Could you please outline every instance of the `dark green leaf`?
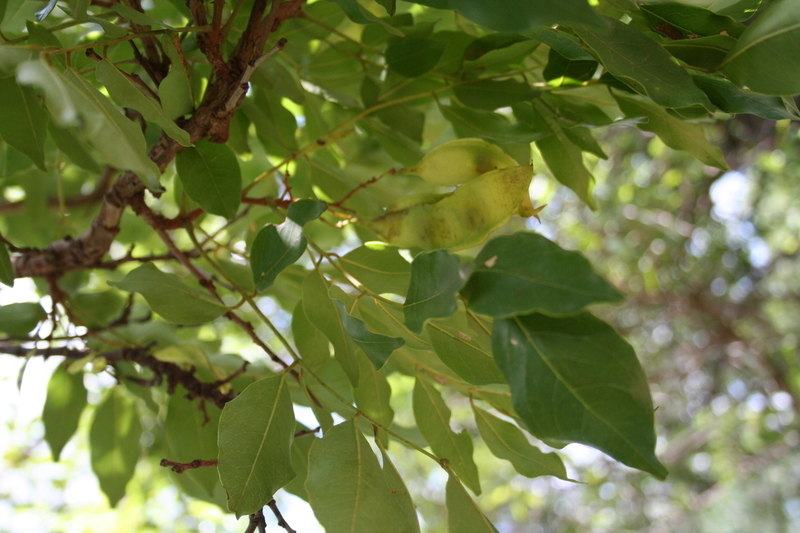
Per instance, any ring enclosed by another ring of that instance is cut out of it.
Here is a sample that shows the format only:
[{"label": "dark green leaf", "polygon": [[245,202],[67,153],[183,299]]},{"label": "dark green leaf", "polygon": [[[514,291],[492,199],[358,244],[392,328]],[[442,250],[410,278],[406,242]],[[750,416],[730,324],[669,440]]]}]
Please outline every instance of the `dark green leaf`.
[{"label": "dark green leaf", "polygon": [[36,96],[32,89],[18,85],[13,77],[8,78],[0,78],[0,134],[3,140],[29,157],[41,170],[45,170],[44,147],[48,120],[47,114],[38,101]]},{"label": "dark green leaf", "polygon": [[708,70],[714,70],[720,65],[728,53],[736,45],[736,40],[730,36],[724,35],[712,35],[712,36],[664,42],[663,47],[672,55],[689,65]]},{"label": "dark green leaf", "polygon": [[307,275],[303,282],[303,308],[309,321],[329,339],[334,348],[334,356],[354,387],[358,385],[359,375],[358,360],[355,345],[347,331],[338,308],[328,295],[328,285],[323,276],[317,269]]},{"label": "dark green leaf", "polygon": [[647,117],[647,122],[638,124],[638,128],[657,134],[666,145],[677,150],[683,150],[688,152],[705,164],[726,170],[728,166],[720,149],[710,144],[706,140],[703,128],[699,125],[686,122],[670,114],[666,110],[643,99],[632,96],[625,96],[615,91],[613,95],[627,118]]},{"label": "dark green leaf", "polygon": [[241,174],[237,157],[227,145],[201,140],[192,147],[184,149],[176,155],[176,169],[186,194],[207,212],[231,219],[236,215],[240,202],[242,182]]},{"label": "dark green leaf", "polygon": [[780,97],[744,92],[725,79],[703,75],[693,75],[694,83],[707,94],[712,103],[723,111],[736,114],[741,113],[753,114],[769,120],[796,119],[787,109],[783,101]]},{"label": "dark green leaf", "polygon": [[129,272],[121,281],[108,283],[128,292],[137,292],[144,296],[152,310],[160,315],[165,319],[176,324],[190,325],[208,322],[220,316],[228,311],[227,307],[218,301],[211,298],[208,294],[192,288],[183,283],[176,275],[163,272],[151,263],[147,263]]},{"label": "dark green leaf", "polygon": [[493,353],[511,388],[514,408],[533,435],[541,439],[565,442],[578,442],[595,447],[629,466],[649,472],[659,478],[665,478],[667,471],[654,455],[655,439],[653,407],[646,378],[631,346],[608,325],[586,312],[572,317],[554,318],[539,314],[495,320],[493,334]]},{"label": "dark green leaf", "polygon": [[[375,368],[380,369],[384,364],[393,351],[402,346],[406,342],[401,338],[391,337],[371,332],[364,322],[348,314],[346,309],[343,303],[339,301],[334,301],[340,315],[343,326],[346,332],[355,344],[362,349]],[[361,378],[359,378],[359,387],[361,382]]]},{"label": "dark green leaf", "polygon": [[674,63],[668,52],[652,38],[638,30],[617,20],[607,19],[608,25],[602,29],[580,25],[573,27],[578,34],[594,52],[609,72],[627,83],[639,92],[648,96],[655,102],[666,107],[685,107],[696,103],[709,104],[707,97],[692,82],[691,76],[682,68]]},{"label": "dark green leaf", "polygon": [[517,123],[511,124],[505,116],[496,113],[452,105],[438,105],[445,119],[449,121],[457,132],[459,137],[477,137],[502,143],[529,143],[546,136],[548,132],[535,129],[526,124]]},{"label": "dark green leaf", "polygon": [[473,459],[473,442],[466,430],[456,434],[450,427],[451,412],[434,386],[418,374],[413,393],[413,408],[415,420],[420,431],[430,446],[434,454],[441,459],[447,459],[453,470],[476,495],[481,493],[478,471]]},{"label": "dark green leaf", "polygon": [[305,199],[300,199],[288,205],[287,218],[297,224],[303,226],[307,223],[318,218],[327,210],[327,203],[321,200]]},{"label": "dark green leaf", "polygon": [[10,255],[6,247],[5,243],[0,242],[0,282],[10,287],[13,287],[15,278],[13,267],[10,259]]},{"label": "dark green leaf", "polygon": [[[170,460],[178,462],[190,462],[197,459],[209,460],[218,458],[217,436],[219,427],[220,410],[208,404],[188,399],[186,391],[180,389],[170,396],[164,427],[166,442],[170,451]],[[209,497],[213,496],[215,488],[220,485],[219,476],[216,468],[200,468],[180,474],[191,478]]]},{"label": "dark green leaf", "polygon": [[577,38],[571,35],[546,26],[540,26],[523,31],[522,34],[537,41],[542,42],[568,60],[577,61],[595,61],[594,57],[583,49],[580,45]]},{"label": "dark green leaf", "polygon": [[585,0],[561,0],[557,3],[546,0],[451,0],[453,5],[457,9],[466,17],[476,23],[497,31],[522,31],[538,25],[551,25],[555,23],[571,24],[579,22],[592,25],[602,25],[602,19],[597,16]]},{"label": "dark green leaf", "polygon": [[396,0],[375,0],[382,6],[383,6],[389,16],[394,16],[396,11]]},{"label": "dark green leaf", "polygon": [[416,256],[411,266],[411,276],[408,294],[403,307],[406,327],[416,333],[421,333],[426,319],[451,316],[457,309],[456,295],[466,279],[458,257],[443,250],[433,252],[427,253],[423,252]]},{"label": "dark green leaf", "polygon": [[6,305],[0,306],[0,331],[4,332],[13,337],[26,337],[30,331],[34,329],[40,321],[44,320],[47,315],[39,303],[15,303]]},{"label": "dark green leaf", "polygon": [[280,273],[299,259],[305,251],[307,246],[307,241],[303,233],[303,227],[288,219],[278,226],[270,224],[261,229],[252,243],[250,250],[250,263],[257,291],[262,292],[271,286]]},{"label": "dark green leaf", "polygon": [[59,461],[61,451],[77,429],[80,417],[87,403],[87,392],[83,382],[83,372],[70,374],[63,365],[57,368],[48,382],[46,399],[42,415],[45,431],[45,438],[50,448],[54,460]]},{"label": "dark green leaf", "polygon": [[472,108],[492,110],[502,107],[506,107],[518,102],[530,99],[537,92],[527,84],[513,80],[504,80],[500,81],[490,80],[479,80],[475,82],[459,85],[455,89],[455,94],[462,103]]},{"label": "dark green leaf", "polygon": [[720,15],[702,7],[671,2],[667,3],[644,5],[640,6],[640,10],[653,29],[663,32],[659,26],[666,25],[680,32],[682,37],[697,36],[710,36],[724,33],[733,37],[739,37],[745,28],[743,24],[737,22],[728,16]]},{"label": "dark green leaf", "polygon": [[[586,98],[577,97],[573,94],[576,89],[570,89],[568,95],[567,91],[561,92],[543,93],[541,97],[559,120],[563,123],[576,126],[593,127],[605,126],[610,124],[614,121],[599,107]],[[514,106],[515,115],[520,106]],[[517,117],[522,121],[522,117]]]},{"label": "dark green leaf", "polygon": [[564,129],[563,131],[566,137],[574,144],[583,151],[592,154],[601,159],[608,159],[608,156],[594,137],[588,128],[580,127],[573,127],[575,128]]},{"label": "dark green leaf", "polygon": [[571,85],[579,84],[592,78],[598,67],[598,63],[594,59],[590,60],[571,60],[566,58],[554,49],[551,48],[548,55],[548,62],[542,74],[545,80],[554,86]]},{"label": "dark green leaf", "polygon": [[96,409],[89,436],[92,469],[98,479],[101,489],[108,497],[110,505],[114,507],[125,494],[126,485],[133,476],[136,464],[140,455],[140,446],[139,442],[142,432],[142,427],[133,400],[119,387],[113,387]]},{"label": "dark green leaf", "polygon": [[375,23],[379,24],[385,29],[391,33],[402,37],[403,33],[399,31],[370,12],[361,6],[357,0],[331,0],[340,6],[350,20],[358,24],[368,24]]},{"label": "dark green leaf", "polygon": [[482,438],[494,455],[499,458],[511,462],[517,472],[530,478],[546,475],[551,475],[566,480],[568,479],[565,467],[559,456],[554,453],[544,453],[534,446],[530,444],[521,430],[513,424],[500,419],[473,405],[476,422]]},{"label": "dark green leaf", "polygon": [[385,54],[387,66],[392,70],[406,77],[418,77],[432,69],[440,59],[446,47],[445,43],[437,40],[415,37],[406,37],[390,44],[387,48]]},{"label": "dark green leaf", "polygon": [[256,512],[271,500],[275,492],[296,476],[291,463],[291,447],[296,426],[285,374],[263,379],[250,385],[233,400],[225,404],[219,423],[219,459],[218,466],[220,479],[229,497],[228,506],[238,517]]},{"label": "dark green leaf", "polygon": [[370,446],[353,421],[349,420],[334,427],[326,432],[323,439],[314,440],[309,454],[308,475],[305,486],[309,501],[316,517],[328,533],[352,533],[374,531],[376,527],[376,516],[380,519],[380,531],[390,533],[409,533],[406,512],[392,493],[379,463]]},{"label": "dark green leaf", "polygon": [[567,251],[540,235],[532,233],[517,233],[492,239],[476,257],[474,270],[461,292],[471,309],[478,313],[495,317],[506,317],[538,311],[551,315],[563,315],[575,313],[593,303],[605,302],[616,303],[622,301],[622,295],[593,271],[590,264],[579,252]]},{"label": "dark green leaf", "polygon": [[447,321],[433,320],[426,325],[426,332],[436,353],[445,364],[462,378],[472,384],[479,385],[493,383],[504,383],[505,379],[493,359],[491,352],[491,340],[489,335],[481,331],[455,327]]},{"label": "dark green leaf", "polygon": [[800,93],[800,55],[797,50],[800,39],[800,8],[795,0],[775,0],[749,25],[727,57],[721,69],[736,85],[762,94],[791,96]]},{"label": "dark green leaf", "polygon": [[449,473],[446,489],[446,504],[448,520],[448,533],[498,533],[495,527],[481,511],[466,491],[454,473]]}]

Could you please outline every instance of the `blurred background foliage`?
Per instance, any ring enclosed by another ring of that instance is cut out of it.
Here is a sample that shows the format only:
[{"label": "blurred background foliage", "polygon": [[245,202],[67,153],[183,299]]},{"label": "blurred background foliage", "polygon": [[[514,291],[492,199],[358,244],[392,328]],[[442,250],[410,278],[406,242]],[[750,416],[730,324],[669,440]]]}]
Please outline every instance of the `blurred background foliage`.
[{"label": "blurred background foliage", "polygon": [[[628,296],[621,308],[606,308],[603,313],[633,344],[650,380],[657,412],[658,453],[671,473],[665,483],[626,467],[589,448],[573,444],[564,449],[570,476],[581,484],[546,478],[529,479],[516,475],[510,465],[493,457],[478,439],[475,457],[483,476],[484,494],[477,500],[501,532],[639,531],[662,532],[795,531],[800,525],[800,434],[797,423],[800,371],[797,358],[800,329],[800,266],[798,256],[800,229],[800,135],[796,124],[740,117],[710,127],[715,141],[722,146],[732,170],[723,174],[665,146],[658,139],[626,126],[605,132],[602,142],[611,158],[592,162],[599,210],[591,213],[572,193],[544,175],[535,176],[531,196],[549,204],[531,227],[569,249],[579,249]],[[65,450],[61,463],[52,464],[37,418],[45,391],[36,389],[45,381],[25,378],[21,394],[27,401],[7,409],[0,437],[4,455],[0,483],[0,531],[198,531],[206,533],[240,528],[220,508],[180,495],[154,461],[142,462],[117,513],[109,510],[89,469],[84,430]],[[422,514],[426,531],[444,531],[444,472],[409,450],[395,445],[392,450]],[[399,425],[414,425],[409,408],[413,378],[395,374],[390,377]],[[302,500],[283,494],[281,503],[291,524],[301,532],[316,530],[303,519],[310,514]],[[471,433],[476,433],[465,397],[445,397]],[[15,394],[18,367],[3,365],[3,392]],[[101,376],[88,375],[91,404],[107,384]],[[145,439],[153,441],[160,428],[156,417],[145,423]],[[53,365],[31,360],[31,374],[52,371]]]}]

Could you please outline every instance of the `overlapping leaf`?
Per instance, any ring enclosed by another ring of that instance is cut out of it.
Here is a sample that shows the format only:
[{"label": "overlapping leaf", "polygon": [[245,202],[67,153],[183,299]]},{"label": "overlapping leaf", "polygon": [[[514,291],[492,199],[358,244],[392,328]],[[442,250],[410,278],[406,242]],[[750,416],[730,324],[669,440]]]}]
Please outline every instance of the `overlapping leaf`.
[{"label": "overlapping leaf", "polygon": [[411,279],[407,297],[403,307],[405,319],[405,324],[412,332],[421,333],[426,320],[431,318],[448,317],[457,310],[456,294],[464,283],[465,275],[461,267],[458,257],[450,254],[443,250],[430,253],[421,253],[413,260],[411,268]]},{"label": "overlapping leaf", "polygon": [[196,202],[207,212],[231,219],[236,215],[240,202],[242,179],[237,157],[227,145],[201,140],[194,147],[185,148],[176,155],[176,168],[184,190],[189,197]]},{"label": "overlapping leaf", "polygon": [[33,91],[27,87],[20,87],[13,78],[0,78],[0,135],[3,140],[29,157],[40,169],[45,170],[44,149],[47,127],[47,114],[38,101]]},{"label": "overlapping leaf", "polygon": [[233,400],[226,404],[219,421],[219,459],[218,466],[220,479],[229,496],[228,507],[238,516],[254,513],[269,502],[276,491],[296,476],[291,463],[291,448],[295,427],[295,421],[285,375],[261,379],[249,386]]}]

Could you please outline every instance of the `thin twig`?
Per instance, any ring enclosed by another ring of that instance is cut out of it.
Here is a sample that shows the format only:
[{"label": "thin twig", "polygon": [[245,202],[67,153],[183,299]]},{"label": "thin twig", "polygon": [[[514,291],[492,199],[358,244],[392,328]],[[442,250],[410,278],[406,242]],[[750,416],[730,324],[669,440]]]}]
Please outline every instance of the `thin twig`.
[{"label": "thin twig", "polygon": [[296,531],[290,527],[282,515],[277,505],[276,501],[273,499],[267,504],[277,519],[278,521],[278,525],[282,527],[289,533],[296,533]]}]

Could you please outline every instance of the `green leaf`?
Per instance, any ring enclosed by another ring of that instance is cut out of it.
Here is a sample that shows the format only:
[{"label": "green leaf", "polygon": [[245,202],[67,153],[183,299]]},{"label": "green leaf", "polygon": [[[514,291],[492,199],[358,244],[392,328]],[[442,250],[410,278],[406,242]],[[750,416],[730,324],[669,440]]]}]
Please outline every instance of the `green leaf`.
[{"label": "green leaf", "polygon": [[454,473],[449,473],[446,489],[446,504],[448,520],[448,533],[498,533],[495,527],[481,511],[466,491]]},{"label": "green leaf", "polygon": [[395,15],[396,9],[396,0],[375,0],[382,6],[383,6],[387,13],[390,17]]},{"label": "green leaf", "polygon": [[557,180],[574,191],[581,200],[594,211],[597,207],[592,192],[595,179],[584,165],[582,151],[577,145],[573,143],[559,123],[548,109],[540,102],[533,102],[536,112],[548,126],[553,134],[536,141],[536,145],[549,169]]},{"label": "green leaf", "polygon": [[71,299],[70,306],[71,313],[84,325],[91,329],[96,329],[108,326],[110,322],[118,318],[122,315],[125,303],[124,299],[119,291],[113,290],[98,292],[82,292],[77,294]]},{"label": "green leaf", "polygon": [[35,16],[37,21],[40,22],[44,20],[52,11],[56,6],[58,0],[49,0],[45,7],[40,10],[36,12]]},{"label": "green leaf", "polygon": [[434,386],[418,374],[413,393],[413,408],[415,420],[420,431],[430,446],[434,454],[441,459],[447,459],[452,469],[475,494],[481,493],[478,471],[472,456],[473,452],[473,444],[472,439],[466,430],[456,434],[450,427],[451,412]]},{"label": "green leaf", "polygon": [[45,430],[45,438],[50,448],[54,461],[59,461],[62,450],[78,428],[79,419],[87,403],[87,392],[83,382],[83,372],[70,374],[62,364],[55,371],[48,382],[46,399],[43,410],[42,419]]},{"label": "green leaf", "polygon": [[421,333],[426,319],[445,317],[452,315],[457,309],[456,294],[463,284],[466,277],[462,269],[458,257],[443,250],[439,250],[428,253],[423,252],[416,256],[411,266],[411,276],[408,294],[403,307],[405,324],[412,332]]},{"label": "green leaf", "polygon": [[194,106],[191,84],[188,76],[187,69],[176,47],[181,45],[178,39],[172,39],[167,35],[163,35],[160,39],[162,49],[166,54],[171,64],[169,72],[158,87],[158,92],[164,112],[169,119],[173,120],[191,112]]},{"label": "green leaf", "polygon": [[792,119],[796,117],[787,110],[783,100],[779,97],[744,92],[725,79],[704,75],[693,75],[694,83],[706,93],[713,104],[725,112],[734,114],[743,113],[753,114],[771,120]]},{"label": "green leaf", "polygon": [[334,348],[334,356],[344,371],[353,386],[357,387],[359,379],[359,371],[356,347],[346,329],[341,315],[338,308],[328,294],[328,285],[323,276],[317,269],[309,273],[304,280],[302,288],[304,302],[312,302],[307,307],[304,303],[303,308],[309,321],[329,339]]},{"label": "green leaf", "polygon": [[0,282],[11,288],[14,284],[15,276],[9,253],[5,243],[0,242]]},{"label": "green leaf", "polygon": [[142,427],[133,400],[119,387],[113,387],[96,409],[89,436],[92,469],[98,479],[101,489],[108,497],[110,505],[114,507],[125,494],[126,484],[132,479],[137,461],[140,455],[140,446],[139,442],[142,432]]},{"label": "green leaf", "polygon": [[0,78],[0,135],[3,140],[29,157],[41,170],[45,170],[44,147],[47,125],[47,114],[39,103],[33,90],[27,87],[22,87],[12,78]]},{"label": "green leaf", "polygon": [[393,293],[405,297],[409,285],[411,268],[407,260],[400,255],[397,248],[381,243],[371,242],[353,250],[340,258],[339,262],[343,269],[370,290],[379,293]]},{"label": "green leaf", "polygon": [[534,129],[527,125],[519,123],[510,123],[506,117],[497,113],[472,109],[453,105],[439,105],[440,110],[446,120],[452,124],[459,137],[477,137],[502,143],[529,143],[546,136],[548,132]]},{"label": "green leaf", "polygon": [[[375,368],[381,369],[393,351],[401,347],[406,342],[401,338],[388,336],[375,333],[370,331],[364,322],[348,314],[343,302],[336,300],[332,303],[336,305],[344,328],[346,332],[355,344],[362,349]],[[359,387],[361,382],[361,378],[358,379]]]},{"label": "green leaf", "polygon": [[417,37],[407,37],[391,43],[387,48],[385,54],[387,66],[393,71],[410,78],[421,76],[432,69],[443,55],[446,45],[443,41]]},{"label": "green leaf", "polygon": [[573,26],[576,32],[594,52],[609,72],[627,83],[637,91],[648,96],[655,102],[665,107],[684,107],[699,103],[705,105],[710,103],[704,93],[692,83],[691,76],[682,68],[673,62],[668,52],[657,42],[647,35],[632,27],[616,20],[607,19],[608,25],[602,29],[580,25]]},{"label": "green leaf", "polygon": [[191,141],[189,133],[178,126],[165,112],[159,103],[137,86],[108,60],[101,60],[96,67],[97,80],[104,84],[109,94],[116,104],[120,106],[134,109],[140,112],[146,121],[158,124],[164,131],[168,135],[183,146],[191,146]]},{"label": "green leaf", "polygon": [[303,227],[288,219],[278,226],[270,224],[261,229],[252,243],[250,250],[250,263],[256,288],[260,293],[271,286],[280,273],[299,259],[305,251],[307,246],[307,241],[303,233]]},{"label": "green leaf", "polygon": [[465,105],[474,108],[491,110],[512,105],[518,102],[530,99],[536,92],[529,84],[511,80],[504,80],[500,81],[490,80],[478,80],[473,83],[457,85],[454,92],[457,98]]},{"label": "green leaf", "polygon": [[699,125],[686,122],[670,114],[666,110],[643,99],[630,96],[625,96],[617,92],[612,93],[621,109],[628,118],[643,117],[647,118],[647,122],[638,124],[639,129],[656,133],[667,146],[677,150],[683,150],[689,153],[705,164],[726,170],[728,166],[720,149],[710,144],[706,140],[703,128]]},{"label": "green leaf", "polygon": [[154,192],[162,191],[159,181],[162,172],[147,155],[146,141],[138,124],[130,120],[117,109],[106,96],[73,71],[69,71],[63,79],[66,83],[71,98],[84,121],[82,133],[96,149],[105,162],[117,168],[134,171],[145,185]]},{"label": "green leaf", "polygon": [[[317,440],[312,434],[308,434],[294,438],[291,449],[292,465],[297,475],[288,484],[283,487],[284,490],[301,498],[308,502],[308,496],[305,490],[304,484],[308,473],[308,460],[309,452],[313,442]],[[296,432],[306,431],[308,428],[298,423],[296,427]]]},{"label": "green leaf", "polygon": [[13,337],[26,337],[28,333],[36,327],[38,323],[45,319],[47,315],[39,303],[15,303],[6,305],[0,306],[0,331],[4,332]]},{"label": "green leaf", "polygon": [[570,34],[564,33],[552,28],[544,26],[531,28],[521,32],[525,36],[545,44],[565,58],[572,61],[595,61],[594,57],[583,49],[580,45],[577,38]]},{"label": "green leaf", "polygon": [[565,465],[556,453],[544,453],[529,443],[522,431],[515,425],[500,419],[481,409],[473,404],[475,419],[482,438],[494,455],[499,458],[511,462],[517,472],[527,477],[532,478],[544,475],[551,475],[568,481]]},{"label": "green leaf", "polygon": [[574,85],[578,85],[582,82],[591,79],[597,70],[598,64],[593,58],[590,60],[571,60],[566,58],[555,50],[551,48],[548,55],[548,62],[542,73],[543,77],[547,81],[553,86]]},{"label": "green leaf", "polygon": [[740,36],[745,29],[744,25],[727,16],[717,14],[710,10],[702,7],[671,2],[667,3],[644,5],[640,6],[640,11],[655,30],[659,31],[658,25],[667,25],[679,31],[684,38],[693,35],[708,36],[721,34],[723,32],[735,38]]},{"label": "green leaf", "polygon": [[227,312],[228,308],[205,293],[189,287],[180,280],[178,276],[160,271],[154,264],[147,263],[130,272],[121,280],[117,282],[109,282],[111,286],[116,286],[123,290],[142,294],[152,310],[168,321],[176,324],[189,325],[205,323],[215,319]]},{"label": "green leaf", "polygon": [[721,69],[736,85],[762,94],[791,96],[800,93],[800,55],[796,52],[800,40],[800,7],[795,0],[775,0],[749,25],[727,57]]},{"label": "green leaf", "polygon": [[240,202],[242,182],[241,174],[237,157],[227,145],[201,140],[195,146],[184,149],[176,155],[176,169],[186,194],[207,212],[231,219],[236,215]]},{"label": "green leaf", "polygon": [[34,85],[44,91],[46,99],[46,104],[56,122],[62,126],[78,124],[78,109],[70,96],[66,82],[61,75],[45,62],[40,60],[32,60],[19,63],[16,67],[16,75],[19,85]]},{"label": "green leaf", "polygon": [[451,0],[454,7],[467,18],[478,24],[497,31],[519,32],[540,25],[551,25],[555,23],[571,24],[580,22],[591,25],[602,25],[603,21],[591,8],[585,0],[562,0],[555,2],[544,0]]},{"label": "green leaf", "polygon": [[394,412],[390,405],[390,400],[392,391],[383,370],[376,369],[374,364],[367,358],[359,357],[360,377],[358,387],[353,388],[353,396],[358,409],[374,421],[384,427],[390,427],[394,417]]},{"label": "green leaf", "polygon": [[220,479],[228,495],[228,508],[238,517],[255,512],[268,503],[276,492],[296,476],[291,463],[291,448],[295,427],[295,422],[285,374],[260,380],[250,385],[234,399],[226,403],[219,421],[219,458],[218,467]]},{"label": "green leaf", "polygon": [[736,45],[736,39],[726,35],[714,35],[706,37],[663,42],[663,47],[673,56],[689,65],[710,71],[716,69],[722,62],[728,53]]},{"label": "green leaf", "polygon": [[382,458],[382,468],[384,476],[393,496],[406,515],[406,519],[401,530],[406,533],[420,533],[419,523],[416,512],[415,506],[408,490],[403,480],[393,463],[388,453],[383,447],[379,445]]},{"label": "green leaf", "polygon": [[329,342],[326,336],[310,322],[305,313],[302,298],[297,304],[292,315],[291,329],[295,345],[304,362],[304,366],[314,371],[321,369],[329,362],[330,357]]},{"label": "green leaf", "polygon": [[287,218],[291,220],[297,224],[302,226],[311,221],[316,219],[320,216],[327,210],[328,205],[325,201],[310,199],[299,199],[289,205],[287,212]]},{"label": "green leaf", "polygon": [[[164,426],[165,436],[170,455],[168,459],[178,462],[190,462],[197,459],[209,460],[218,458],[217,434],[219,426],[220,410],[209,404],[190,400],[182,387],[170,396]],[[220,483],[217,469],[201,468],[185,472],[181,475],[191,478],[211,498],[214,494],[214,490]]]},{"label": "green leaf", "polygon": [[565,250],[544,237],[534,233],[521,232],[513,235],[499,237],[489,241],[476,258],[473,271],[461,292],[471,310],[481,314],[502,318],[536,311],[552,315],[566,315],[576,313],[591,304],[600,302],[617,303],[623,300],[622,294],[594,272],[588,260],[578,252]]},{"label": "green leaf", "polygon": [[73,128],[63,128],[56,125],[53,120],[48,123],[48,130],[51,137],[60,151],[64,153],[70,160],[74,164],[92,173],[98,174],[102,171],[84,144],[78,138],[78,132]]},{"label": "green leaf", "polygon": [[492,383],[505,383],[505,378],[497,366],[491,354],[491,338],[484,332],[454,327],[445,321],[433,320],[426,325],[426,332],[436,353],[442,361],[462,378],[471,384],[480,385]]},{"label": "green leaf", "polygon": [[137,10],[122,4],[116,4],[111,8],[121,16],[131,22],[143,26],[158,26],[166,28],[171,28],[170,26],[159,20],[152,18]]},{"label": "green leaf", "polygon": [[356,533],[374,531],[376,527],[376,519],[380,521],[380,531],[388,533],[409,533],[415,530],[410,525],[406,512],[393,494],[375,455],[354,421],[349,420],[334,427],[326,432],[323,439],[314,440],[309,454],[308,475],[305,486],[309,501],[316,517],[328,533]]},{"label": "green leaf", "polygon": [[331,0],[340,6],[350,20],[358,24],[367,24],[376,23],[380,25],[389,32],[395,35],[403,36],[403,33],[374,15],[359,4],[358,0]]},{"label": "green leaf", "polygon": [[631,346],[608,325],[587,313],[565,318],[553,318],[538,314],[495,320],[493,332],[493,351],[496,361],[508,380],[515,409],[533,435],[541,439],[563,442],[579,442],[596,448],[629,466],[643,470],[663,479],[668,473],[655,456],[654,412],[646,377]]}]

